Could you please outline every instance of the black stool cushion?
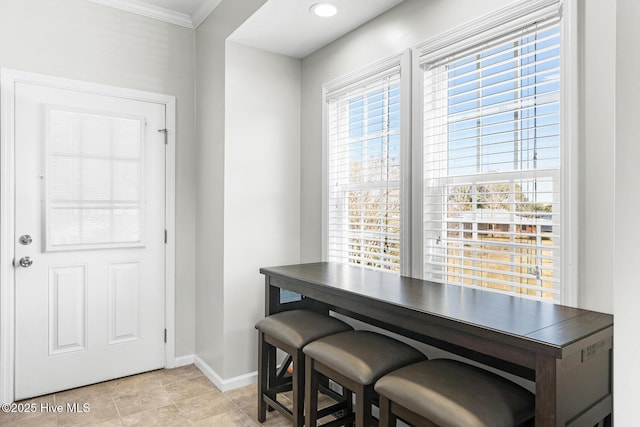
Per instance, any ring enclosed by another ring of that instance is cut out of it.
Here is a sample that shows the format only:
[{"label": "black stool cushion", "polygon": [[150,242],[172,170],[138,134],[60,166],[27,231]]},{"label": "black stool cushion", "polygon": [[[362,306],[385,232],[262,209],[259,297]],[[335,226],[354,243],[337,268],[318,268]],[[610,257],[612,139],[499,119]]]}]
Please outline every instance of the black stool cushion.
[{"label": "black stool cushion", "polygon": [[319,338],[336,333],[354,329],[347,324],[333,317],[306,310],[292,310],[277,313],[266,317],[258,322],[255,327],[262,332],[292,347],[300,349],[310,342]]},{"label": "black stool cushion", "polygon": [[445,427],[513,427],[533,417],[535,410],[534,395],[518,385],[500,376],[479,368],[458,361],[443,359],[434,359],[401,368],[381,378],[375,385],[375,390],[381,395],[403,407],[424,417],[435,424]]},{"label": "black stool cushion", "polygon": [[342,375],[362,385],[370,385],[383,375],[402,366],[426,359],[422,353],[410,346],[392,338],[377,333],[366,331],[350,331],[328,336],[317,340],[304,347],[303,352],[308,356],[336,371]]}]

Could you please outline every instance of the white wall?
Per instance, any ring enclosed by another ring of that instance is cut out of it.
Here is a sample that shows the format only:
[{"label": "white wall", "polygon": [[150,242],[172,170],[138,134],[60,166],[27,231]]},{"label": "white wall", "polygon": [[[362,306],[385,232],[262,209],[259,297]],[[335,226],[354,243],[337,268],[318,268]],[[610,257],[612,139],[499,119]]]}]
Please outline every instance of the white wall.
[{"label": "white wall", "polygon": [[196,356],[220,376],[223,372],[224,352],[224,170],[225,106],[225,39],[266,0],[244,1],[240,3],[229,0],[223,0],[196,31],[196,85],[197,89],[196,104],[197,163],[196,248]]},{"label": "white wall", "polygon": [[640,168],[638,164],[640,157],[640,147],[638,136],[640,85],[639,75],[640,67],[640,51],[637,43],[640,38],[640,3],[636,0],[617,0],[616,48],[616,87],[615,190],[615,219],[614,312],[615,320],[614,333],[615,341],[614,364],[614,411],[616,424],[620,426],[638,425],[638,401],[637,388],[640,377],[640,366],[637,355],[640,354],[640,342],[638,338],[638,328],[640,324],[640,290],[638,274],[640,231],[637,225],[640,208]]},{"label": "white wall", "polygon": [[322,111],[321,92],[322,84],[392,55],[461,24],[508,4],[512,0],[486,0],[481,2],[462,0],[405,0],[404,2],[341,38],[303,59],[302,66],[301,165],[301,258],[303,262],[319,261],[322,257],[321,249],[322,235],[322,155],[321,124]]},{"label": "white wall", "polygon": [[264,278],[259,273],[259,267],[299,262],[300,232],[299,140],[300,128],[300,61],[230,42],[225,44],[225,39],[265,0],[239,3],[225,0],[197,30],[198,143],[197,272],[197,359],[223,388],[245,381],[237,378],[255,371],[257,367],[257,334],[254,327],[256,321],[264,316]]},{"label": "white wall", "polygon": [[195,289],[195,190],[194,82],[195,62],[195,31],[105,7],[83,0],[51,1],[47,0],[2,0],[0,4],[0,67],[161,93],[177,96],[177,129],[176,254],[176,356],[193,354],[195,349],[195,320],[194,311]]},{"label": "white wall", "polygon": [[224,378],[233,377],[257,370],[257,335],[254,325],[264,314],[264,276],[259,274],[259,267],[299,263],[300,238],[300,126],[300,82],[301,64],[299,60],[230,42],[227,42],[226,61],[225,111],[226,117],[224,192],[224,315],[225,352]]},{"label": "white wall", "polygon": [[[508,4],[512,0],[495,0],[479,2],[460,0],[407,0],[391,10],[305,58],[302,64],[301,166],[301,258],[303,262],[317,261],[321,259],[322,225],[322,185],[321,96],[322,84],[414,45]],[[612,281],[613,269],[613,139],[614,129],[613,102],[613,64],[615,13],[608,2],[580,1],[580,25],[583,35],[581,51],[584,55],[581,68],[583,83],[581,90],[580,158],[579,209],[581,214],[580,227],[579,303],[581,307],[612,313],[613,309]],[[580,58],[579,52],[574,52],[576,59]]]},{"label": "white wall", "polygon": [[581,207],[580,260],[580,276],[579,307],[611,313],[613,309],[612,273],[614,266],[614,178],[615,93],[615,58],[616,34],[614,30],[616,23],[615,7],[609,2],[594,0],[581,1],[580,19],[582,36],[581,89],[582,124],[580,142]]}]

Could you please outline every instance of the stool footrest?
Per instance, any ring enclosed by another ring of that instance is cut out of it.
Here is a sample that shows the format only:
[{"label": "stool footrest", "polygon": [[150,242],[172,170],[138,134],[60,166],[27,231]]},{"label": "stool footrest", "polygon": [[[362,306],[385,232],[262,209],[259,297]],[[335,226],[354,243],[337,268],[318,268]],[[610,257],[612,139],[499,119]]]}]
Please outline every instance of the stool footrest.
[{"label": "stool footrest", "polygon": [[343,399],[343,396],[339,393],[323,385],[319,385],[319,392],[320,392],[331,398],[336,401],[339,401]]},{"label": "stool footrest", "polygon": [[330,406],[329,406],[317,411],[318,417],[319,418],[321,418],[332,414],[340,411],[344,411],[347,407],[347,406],[346,402],[342,401],[344,402],[339,402]]},{"label": "stool footrest", "polygon": [[330,427],[345,426],[349,426],[354,423],[355,419],[355,414],[352,413],[350,414],[337,419],[318,426],[319,427]]},{"label": "stool footrest", "polygon": [[293,415],[292,411],[283,404],[279,402],[267,394],[263,394],[263,398],[267,404],[271,408],[275,408],[279,409],[283,416],[285,416],[289,421],[293,421]]}]

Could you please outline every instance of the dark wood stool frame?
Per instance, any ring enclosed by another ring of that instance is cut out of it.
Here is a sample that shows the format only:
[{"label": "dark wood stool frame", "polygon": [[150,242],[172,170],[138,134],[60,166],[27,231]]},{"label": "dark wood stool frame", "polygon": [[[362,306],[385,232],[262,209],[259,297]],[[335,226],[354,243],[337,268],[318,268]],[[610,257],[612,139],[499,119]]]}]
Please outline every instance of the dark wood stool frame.
[{"label": "dark wood stool frame", "polygon": [[[286,344],[259,330],[258,356],[259,360],[258,385],[258,421],[262,424],[266,419],[266,412],[272,408],[277,410],[291,422],[294,427],[304,426],[305,381],[305,356],[301,349]],[[317,393],[322,392],[338,402],[322,410],[317,414],[321,417],[350,408],[351,396],[344,396],[335,392],[328,387],[328,380],[323,376],[315,388],[315,399],[317,403]],[[293,390],[293,411],[277,400],[277,393]],[[289,354],[280,368],[280,370],[277,369],[276,347]],[[292,374],[288,376],[286,370],[292,361],[295,366]]]},{"label": "dark wood stool frame", "polygon": [[[343,425],[350,425],[355,421],[355,427],[369,427],[373,419],[371,412],[372,405],[377,402],[377,396],[374,390],[375,382],[368,385],[364,385],[344,376],[331,368],[309,356],[306,356],[305,369],[305,406],[307,410],[307,418],[306,427],[317,427],[317,420],[325,416],[325,410],[318,411],[318,393],[321,377],[327,377],[339,384],[343,387],[343,394],[346,405],[344,416],[322,425],[322,427],[331,427]],[[356,395],[356,406],[354,411],[352,403],[352,394]]]},{"label": "dark wood stool frame", "polygon": [[[300,371],[304,366],[304,354],[302,350],[286,344],[259,331],[258,356],[259,363],[258,382],[259,403],[258,412],[258,421],[262,423],[266,420],[266,414],[269,407],[276,409],[280,412],[296,426],[302,426],[304,418],[304,373]],[[293,390],[293,411],[289,410],[286,406],[277,400],[277,393]],[[277,371],[276,348],[280,348],[289,355],[279,372]],[[292,360],[295,368],[290,378],[285,375],[287,366]]]}]

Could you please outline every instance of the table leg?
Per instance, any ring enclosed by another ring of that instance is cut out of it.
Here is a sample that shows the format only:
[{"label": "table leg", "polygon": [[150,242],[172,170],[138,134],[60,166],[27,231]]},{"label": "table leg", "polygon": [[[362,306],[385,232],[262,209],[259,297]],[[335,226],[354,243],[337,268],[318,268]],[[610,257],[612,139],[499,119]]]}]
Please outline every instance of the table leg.
[{"label": "table leg", "polygon": [[269,276],[265,276],[265,317],[280,311],[280,287],[271,286]]},{"label": "table leg", "polygon": [[557,359],[547,356],[538,354],[536,357],[536,394],[535,423],[536,427],[561,425],[558,416],[558,394]]},{"label": "table leg", "polygon": [[536,355],[536,414],[536,426],[568,426],[572,427],[602,425],[606,426],[611,423],[612,405],[612,349],[609,331],[603,331],[601,336],[595,336],[578,343],[573,347],[576,351],[568,352],[560,359],[540,354]]}]

